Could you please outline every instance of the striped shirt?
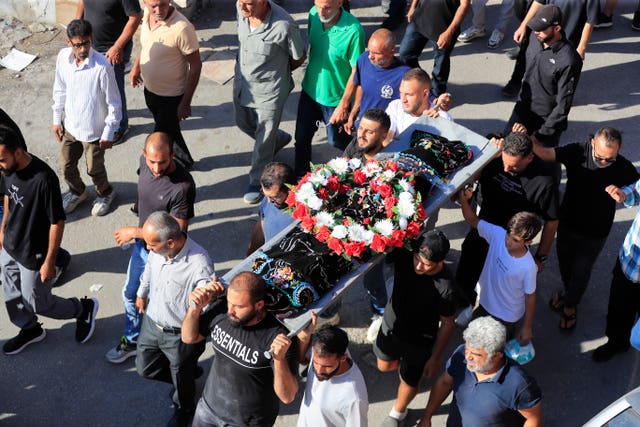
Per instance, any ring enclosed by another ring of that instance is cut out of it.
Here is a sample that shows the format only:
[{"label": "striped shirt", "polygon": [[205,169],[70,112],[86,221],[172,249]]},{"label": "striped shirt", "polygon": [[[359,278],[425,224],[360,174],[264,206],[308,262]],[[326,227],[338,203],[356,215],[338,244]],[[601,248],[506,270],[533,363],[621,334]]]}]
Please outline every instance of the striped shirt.
[{"label": "striped shirt", "polygon": [[92,142],[100,139],[112,141],[121,121],[121,100],[113,69],[106,58],[91,48],[89,55],[85,61],[77,65],[71,48],[61,49],[57,57],[55,77],[53,92],[53,125],[64,124],[64,129],[79,141]]},{"label": "striped shirt", "polygon": [[[640,283],[640,209],[626,235],[622,246],[618,254],[622,269],[626,277],[631,281],[635,283]],[[625,207],[631,207],[640,204],[640,180],[633,184],[623,187],[622,190],[627,196],[624,202]]]}]

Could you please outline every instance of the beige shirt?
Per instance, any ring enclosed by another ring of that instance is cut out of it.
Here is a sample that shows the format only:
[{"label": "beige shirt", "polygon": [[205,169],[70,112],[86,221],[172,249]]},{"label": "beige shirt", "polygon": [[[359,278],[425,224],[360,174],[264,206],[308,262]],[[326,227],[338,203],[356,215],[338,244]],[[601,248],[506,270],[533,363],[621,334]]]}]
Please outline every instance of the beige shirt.
[{"label": "beige shirt", "polygon": [[189,68],[186,56],[199,50],[199,46],[194,26],[180,13],[174,9],[169,17],[152,30],[149,21],[150,16],[149,11],[145,8],[142,24],[141,35],[141,47],[140,66],[145,88],[157,95],[164,96],[178,96],[184,93],[186,79]]}]

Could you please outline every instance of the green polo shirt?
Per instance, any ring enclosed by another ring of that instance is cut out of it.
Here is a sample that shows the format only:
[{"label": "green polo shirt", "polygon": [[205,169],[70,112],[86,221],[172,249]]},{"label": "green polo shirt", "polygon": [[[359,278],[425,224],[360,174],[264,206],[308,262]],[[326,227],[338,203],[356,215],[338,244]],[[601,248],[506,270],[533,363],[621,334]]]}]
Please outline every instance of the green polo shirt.
[{"label": "green polo shirt", "polygon": [[317,10],[315,6],[310,9],[308,21],[309,57],[306,73],[302,83],[303,90],[313,99],[320,104],[326,106],[335,106],[340,102],[350,76],[352,67],[356,67],[357,59],[364,50],[365,44],[365,34],[361,25],[353,15],[343,10],[337,23],[325,31],[323,25],[318,16]]}]

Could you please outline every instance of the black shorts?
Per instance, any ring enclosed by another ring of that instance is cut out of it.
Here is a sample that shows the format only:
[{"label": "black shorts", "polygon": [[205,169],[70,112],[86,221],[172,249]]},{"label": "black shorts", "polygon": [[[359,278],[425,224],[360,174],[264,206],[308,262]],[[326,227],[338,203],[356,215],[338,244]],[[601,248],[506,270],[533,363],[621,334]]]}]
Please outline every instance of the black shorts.
[{"label": "black shorts", "polygon": [[431,355],[434,339],[427,339],[419,336],[414,339],[402,339],[390,328],[383,319],[382,325],[375,342],[373,346],[373,350],[376,357],[384,361],[389,362],[400,360],[399,374],[402,380],[411,387],[417,387],[423,375],[424,368]]}]

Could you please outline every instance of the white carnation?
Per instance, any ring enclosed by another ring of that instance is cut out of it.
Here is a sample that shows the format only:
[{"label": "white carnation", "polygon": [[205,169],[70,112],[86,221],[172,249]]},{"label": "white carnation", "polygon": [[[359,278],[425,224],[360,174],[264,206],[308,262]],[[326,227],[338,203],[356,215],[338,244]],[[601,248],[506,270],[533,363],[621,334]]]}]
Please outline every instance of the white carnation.
[{"label": "white carnation", "polygon": [[407,180],[403,178],[398,181],[399,186],[400,185],[404,192],[408,192],[412,194],[414,194],[415,190],[413,186]]},{"label": "white carnation", "polygon": [[309,182],[305,182],[305,183],[301,185],[296,193],[296,200],[302,203],[307,204],[308,199],[312,197],[317,197],[313,184]]},{"label": "white carnation", "polygon": [[320,211],[316,216],[316,222],[318,226],[325,226],[329,228],[331,228],[334,224],[334,220],[332,215],[326,211]]},{"label": "white carnation", "polygon": [[401,192],[398,197],[398,201],[397,205],[398,209],[398,213],[401,217],[405,218],[412,217],[415,213],[414,200],[412,194],[408,192]]},{"label": "white carnation", "polygon": [[360,224],[353,224],[347,227],[348,231],[349,239],[356,242],[362,242],[366,241],[365,228]]},{"label": "white carnation", "polygon": [[322,199],[321,199],[315,195],[314,195],[307,199],[307,205],[310,209],[314,210],[318,210],[322,208],[323,204],[323,203]]},{"label": "white carnation", "polygon": [[327,186],[327,178],[331,176],[332,174],[330,170],[326,168],[321,168],[310,175],[308,182],[311,182],[315,186]]},{"label": "white carnation", "polygon": [[345,226],[340,224],[341,225],[336,225],[333,229],[331,233],[331,236],[338,239],[344,239],[347,235],[348,232],[346,227]]},{"label": "white carnation", "polygon": [[377,222],[374,227],[374,230],[380,234],[386,237],[389,237],[392,233],[394,229],[394,227],[392,221],[388,219],[384,219],[382,220]]},{"label": "white carnation", "polygon": [[395,177],[396,174],[397,173],[389,169],[385,169],[382,175],[382,179],[385,181],[389,182],[390,181]]},{"label": "white carnation", "polygon": [[380,172],[382,170],[381,169],[380,165],[376,162],[370,162],[366,163],[363,171],[367,177],[370,177]]},{"label": "white carnation", "polygon": [[400,217],[398,223],[401,230],[405,230],[407,228],[408,222],[406,218],[404,217]]},{"label": "white carnation", "polygon": [[335,158],[331,160],[328,162],[328,166],[332,169],[334,173],[338,175],[342,175],[346,173],[348,171],[349,165],[348,161],[344,158],[338,157],[340,158]]},{"label": "white carnation", "polygon": [[353,158],[349,160],[349,167],[353,170],[355,170],[361,167],[362,163],[360,159],[356,158]]}]

